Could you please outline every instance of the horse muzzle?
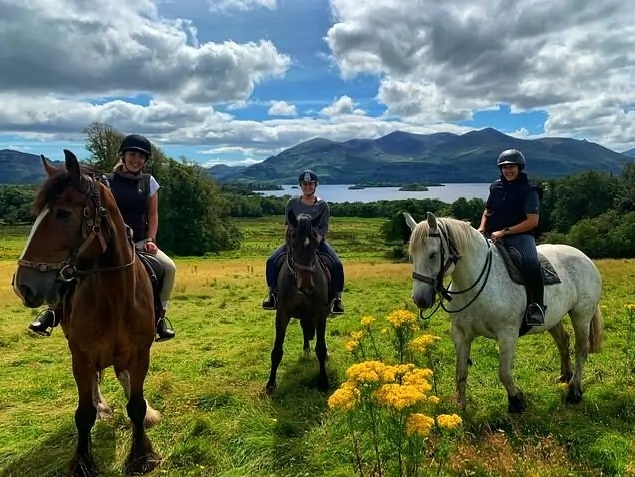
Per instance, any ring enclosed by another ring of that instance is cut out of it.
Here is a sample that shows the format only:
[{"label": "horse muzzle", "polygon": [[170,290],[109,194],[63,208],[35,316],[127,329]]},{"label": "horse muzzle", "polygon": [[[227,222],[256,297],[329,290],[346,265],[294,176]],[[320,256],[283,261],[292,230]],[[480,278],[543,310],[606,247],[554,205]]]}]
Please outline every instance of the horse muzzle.
[{"label": "horse muzzle", "polygon": [[54,271],[41,272],[31,268],[23,267],[18,267],[12,278],[12,287],[14,292],[22,301],[24,305],[29,308],[36,308],[41,306],[45,303],[54,304],[59,301],[59,293],[61,285],[56,279],[58,274]]},{"label": "horse muzzle", "polygon": [[425,309],[429,308],[434,304],[436,295],[435,291],[429,288],[425,289],[419,289],[413,292],[412,299],[415,305],[420,309]]}]

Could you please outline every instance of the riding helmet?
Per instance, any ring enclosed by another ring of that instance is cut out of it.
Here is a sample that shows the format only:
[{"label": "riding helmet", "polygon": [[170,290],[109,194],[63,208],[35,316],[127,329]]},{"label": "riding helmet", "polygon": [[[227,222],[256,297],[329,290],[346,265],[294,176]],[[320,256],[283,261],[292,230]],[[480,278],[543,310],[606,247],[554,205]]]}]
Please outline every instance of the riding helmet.
[{"label": "riding helmet", "polygon": [[500,153],[497,160],[497,165],[500,169],[501,166],[510,164],[519,166],[520,171],[524,169],[526,165],[526,161],[524,156],[520,150],[514,149],[507,149]]},{"label": "riding helmet", "polygon": [[313,182],[318,183],[318,176],[311,170],[307,169],[300,174],[298,180],[299,183],[306,182]]},{"label": "riding helmet", "polygon": [[138,151],[145,155],[148,159],[151,155],[151,144],[149,140],[145,137],[141,135],[135,134],[130,134],[124,138],[119,149],[119,153],[124,153],[127,151]]}]

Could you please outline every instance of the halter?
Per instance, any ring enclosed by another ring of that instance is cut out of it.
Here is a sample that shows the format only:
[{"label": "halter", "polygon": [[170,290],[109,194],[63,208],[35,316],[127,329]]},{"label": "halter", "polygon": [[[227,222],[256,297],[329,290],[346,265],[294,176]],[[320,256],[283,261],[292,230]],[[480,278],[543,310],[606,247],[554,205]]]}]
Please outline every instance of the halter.
[{"label": "halter", "polygon": [[[93,268],[86,270],[78,270],[77,265],[81,256],[94,240],[99,240],[103,254],[106,250],[113,236],[113,228],[108,218],[107,210],[102,205],[99,193],[95,186],[96,183],[101,182],[102,178],[89,178],[89,184],[84,196],[85,200],[83,212],[83,220],[81,226],[84,241],[74,248],[66,260],[59,262],[36,262],[22,259],[18,259],[18,265],[33,268],[41,272],[58,271],[58,280],[68,283],[73,281],[80,276],[84,276],[93,273],[121,270],[132,266],[136,259],[136,253],[133,253],[132,260],[128,263],[111,267]],[[93,208],[96,214],[93,218]],[[129,240],[132,245],[132,240],[129,235]]]},{"label": "halter", "polygon": [[[425,321],[435,314],[440,306],[448,313],[456,313],[464,310],[473,303],[483,290],[488,279],[492,263],[492,250],[490,241],[486,239],[488,249],[486,261],[479,275],[473,284],[467,288],[457,291],[452,291],[443,285],[445,275],[452,265],[456,265],[462,257],[457,251],[455,246],[449,236],[445,234],[440,226],[436,226],[439,232],[428,233],[428,237],[439,238],[441,245],[440,249],[441,259],[441,263],[439,271],[434,278],[428,277],[413,271],[412,276],[414,279],[433,286],[435,291],[441,295],[441,299],[430,315],[424,317],[423,310],[419,310],[420,318]],[[453,299],[452,295],[460,295],[471,291],[481,280],[485,273],[485,278],[479,290],[476,294],[466,305],[459,309],[455,310],[449,310],[443,303],[443,297],[450,303]],[[446,261],[445,255],[444,238],[449,253]],[[449,282],[448,287],[453,282]]]}]

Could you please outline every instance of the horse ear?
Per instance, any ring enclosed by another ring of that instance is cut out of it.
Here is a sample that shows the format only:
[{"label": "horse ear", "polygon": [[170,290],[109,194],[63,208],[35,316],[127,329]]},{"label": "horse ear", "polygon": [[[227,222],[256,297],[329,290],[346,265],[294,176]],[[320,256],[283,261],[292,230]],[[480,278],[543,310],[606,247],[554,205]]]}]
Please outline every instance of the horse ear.
[{"label": "horse ear", "polygon": [[403,214],[405,218],[406,223],[412,231],[415,227],[416,227],[417,223],[411,215],[411,214],[407,212],[403,212]]},{"label": "horse ear", "polygon": [[77,187],[81,184],[81,175],[79,163],[77,158],[74,153],[69,150],[64,149],[65,161],[65,165],[68,172],[72,180],[73,185]]},{"label": "horse ear", "polygon": [[428,211],[426,214],[427,216],[427,221],[430,228],[433,229],[437,228],[437,221],[435,215],[431,212]]},{"label": "horse ear", "polygon": [[49,176],[57,172],[59,172],[58,169],[53,166],[50,161],[47,157],[41,154],[40,156],[44,170]]},{"label": "horse ear", "polygon": [[290,225],[295,228],[297,227],[297,218],[295,214],[292,209],[289,209],[287,212],[287,219]]},{"label": "horse ear", "polygon": [[320,222],[325,211],[324,208],[319,215],[314,218],[313,218],[311,222],[313,227],[317,226]]}]

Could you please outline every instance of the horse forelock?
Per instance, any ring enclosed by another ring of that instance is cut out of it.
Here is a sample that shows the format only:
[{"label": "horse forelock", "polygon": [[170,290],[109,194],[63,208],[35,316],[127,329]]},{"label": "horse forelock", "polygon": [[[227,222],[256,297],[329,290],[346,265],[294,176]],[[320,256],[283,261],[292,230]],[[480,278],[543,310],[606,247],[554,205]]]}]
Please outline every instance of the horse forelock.
[{"label": "horse forelock", "polygon": [[298,223],[297,230],[299,237],[303,238],[310,236],[313,228],[312,221],[312,217],[308,214],[300,214],[297,219]]},{"label": "horse forelock", "polygon": [[[452,241],[457,253],[464,255],[473,250],[480,235],[477,237],[478,232],[471,226],[469,222],[449,217],[436,217],[437,225],[446,239]],[[427,220],[423,220],[415,226],[411,234],[409,245],[409,255],[412,256],[425,248],[429,235],[430,228]]]}]

